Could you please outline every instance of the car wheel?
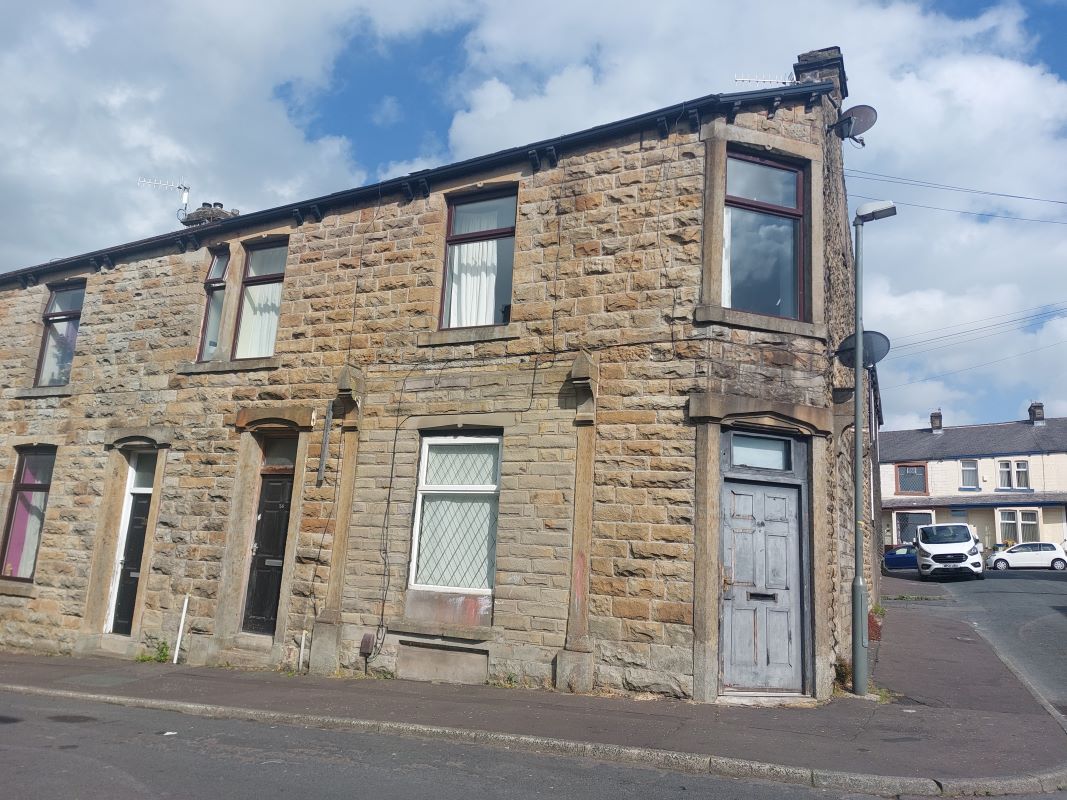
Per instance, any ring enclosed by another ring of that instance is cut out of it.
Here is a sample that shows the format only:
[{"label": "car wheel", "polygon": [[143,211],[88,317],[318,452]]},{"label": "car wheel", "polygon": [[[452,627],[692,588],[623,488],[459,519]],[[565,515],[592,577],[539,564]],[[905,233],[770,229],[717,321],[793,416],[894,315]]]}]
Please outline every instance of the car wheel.
[{"label": "car wheel", "polygon": [[1067,563],[1062,559],[1057,559],[1052,560],[1051,569],[1058,571],[1062,571],[1067,568]]},{"label": "car wheel", "polygon": [[1003,559],[999,559],[994,562],[994,568],[1001,571],[1006,570],[1010,567],[1007,561]]}]

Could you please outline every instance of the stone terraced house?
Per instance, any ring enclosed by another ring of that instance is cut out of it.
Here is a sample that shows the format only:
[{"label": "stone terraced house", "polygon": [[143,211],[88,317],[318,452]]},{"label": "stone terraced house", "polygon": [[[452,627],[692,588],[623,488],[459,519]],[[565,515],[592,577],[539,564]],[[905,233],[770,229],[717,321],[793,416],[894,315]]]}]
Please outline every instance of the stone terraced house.
[{"label": "stone terraced house", "polygon": [[794,84],[705,97],[604,126],[250,215],[202,208],[182,231],[0,274],[0,558],[0,647],[132,657],[162,640],[174,647],[184,603],[188,600],[181,654],[188,662],[293,668],[306,645],[306,667],[322,675],[355,670],[424,679],[657,692],[709,702],[736,694],[828,696],[835,662],[849,659],[849,588],[852,577],[851,376],[831,355],[852,327],[852,260],[839,138],[830,129],[848,90],[838,48],[801,55]]}]

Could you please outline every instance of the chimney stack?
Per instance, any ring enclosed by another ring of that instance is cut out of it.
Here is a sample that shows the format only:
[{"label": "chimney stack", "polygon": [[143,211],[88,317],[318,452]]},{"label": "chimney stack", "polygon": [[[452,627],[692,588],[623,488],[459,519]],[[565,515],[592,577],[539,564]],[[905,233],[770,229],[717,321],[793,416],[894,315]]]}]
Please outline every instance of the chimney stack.
[{"label": "chimney stack", "polygon": [[1030,404],[1028,411],[1031,424],[1035,426],[1045,426],[1045,418],[1043,404],[1042,402],[1035,401]]},{"label": "chimney stack", "polygon": [[941,410],[939,409],[930,414],[930,425],[932,433],[936,435],[939,435],[943,433],[942,423],[943,419]]}]

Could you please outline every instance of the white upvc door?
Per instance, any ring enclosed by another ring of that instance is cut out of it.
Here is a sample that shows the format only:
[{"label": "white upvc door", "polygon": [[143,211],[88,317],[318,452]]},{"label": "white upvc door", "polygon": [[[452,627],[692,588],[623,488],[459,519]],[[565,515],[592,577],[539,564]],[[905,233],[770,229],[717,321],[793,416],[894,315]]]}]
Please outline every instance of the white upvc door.
[{"label": "white upvc door", "polygon": [[[118,530],[113,568],[109,589],[109,598],[104,633],[111,633],[113,629],[120,574],[125,555],[132,503],[135,495],[152,493],[152,478],[154,477],[155,451],[138,451],[130,455],[124,492],[123,509]],[[139,462],[144,458],[144,466],[150,469],[152,474],[144,476],[145,470],[138,470]]]}]

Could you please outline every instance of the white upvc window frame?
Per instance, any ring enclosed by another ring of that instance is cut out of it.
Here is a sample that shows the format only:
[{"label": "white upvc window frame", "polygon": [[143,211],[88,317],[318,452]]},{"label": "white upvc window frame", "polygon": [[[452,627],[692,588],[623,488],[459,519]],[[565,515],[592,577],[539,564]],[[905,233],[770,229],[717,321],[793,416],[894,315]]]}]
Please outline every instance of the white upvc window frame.
[{"label": "white upvc window frame", "polygon": [[109,599],[107,613],[105,620],[104,633],[112,633],[122,559],[124,553],[133,498],[137,494],[152,494],[154,490],[155,474],[150,486],[138,488],[134,486],[137,469],[137,461],[143,455],[155,455],[159,458],[159,451],[154,449],[138,449],[130,452],[127,467],[127,477],[124,490],[123,507],[117,536],[117,540],[109,592]]},{"label": "white upvc window frame", "polygon": [[[1031,489],[1029,463],[1028,459],[1019,459],[1013,461],[1013,475],[1014,487],[1018,489]],[[1020,476],[1026,476],[1021,481]]]},{"label": "white upvc window frame", "polygon": [[[960,464],[960,487],[966,489],[976,489],[980,487],[979,466],[977,459],[961,459]],[[974,479],[972,484],[967,482],[966,472],[973,472]],[[974,467],[967,467],[968,463]]]},{"label": "white upvc window frame", "polygon": [[[1002,536],[1002,515],[1011,514],[1013,518],[1017,536],[1014,540],[1015,544],[1041,542],[1042,517],[1040,508],[1034,507],[997,507],[996,512],[996,532],[998,545],[1008,540]],[[1037,538],[1029,542],[1023,538],[1023,520],[1022,516],[1025,512],[1035,514],[1035,522],[1026,524],[1037,524]]]},{"label": "white upvc window frame", "polygon": [[[1009,489],[1014,488],[1014,470],[1012,461],[1009,459],[998,459],[996,462],[997,476],[997,489]],[[1005,465],[1007,465],[1007,480],[1005,483]]]},{"label": "white upvc window frame", "polygon": [[[417,573],[422,519],[423,501],[426,496],[468,494],[490,495],[496,498],[498,516],[499,512],[500,479],[503,456],[503,437],[499,435],[449,436],[424,435],[421,442],[413,524],[411,556],[409,566],[409,588],[420,590],[459,594],[492,596],[495,584],[487,588],[469,588],[417,583]],[[427,486],[426,479],[430,445],[469,445],[473,444],[495,444],[498,449],[496,463],[495,483],[482,485],[438,485]],[[499,529],[499,522],[494,536],[494,543]]]}]

